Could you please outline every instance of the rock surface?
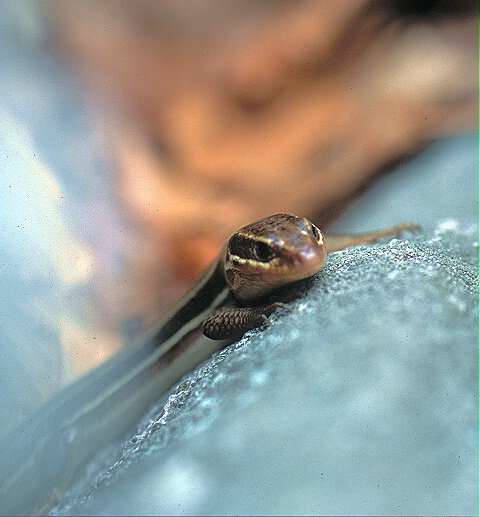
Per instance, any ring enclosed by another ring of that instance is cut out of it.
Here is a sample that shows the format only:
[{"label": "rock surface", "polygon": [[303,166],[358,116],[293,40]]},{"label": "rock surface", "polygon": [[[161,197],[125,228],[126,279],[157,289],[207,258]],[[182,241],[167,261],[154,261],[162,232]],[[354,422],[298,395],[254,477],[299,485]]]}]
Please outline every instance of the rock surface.
[{"label": "rock surface", "polygon": [[154,409],[131,440],[102,459],[92,469],[98,473],[70,494],[73,498],[88,494],[92,499],[63,507],[64,514],[311,514],[468,515],[477,513],[477,341],[477,227],[446,221],[424,235],[404,237],[372,246],[357,247],[330,255],[327,265],[307,295],[291,304],[291,311],[276,315],[269,329],[249,333],[238,343],[219,353],[179,385],[165,404]]}]

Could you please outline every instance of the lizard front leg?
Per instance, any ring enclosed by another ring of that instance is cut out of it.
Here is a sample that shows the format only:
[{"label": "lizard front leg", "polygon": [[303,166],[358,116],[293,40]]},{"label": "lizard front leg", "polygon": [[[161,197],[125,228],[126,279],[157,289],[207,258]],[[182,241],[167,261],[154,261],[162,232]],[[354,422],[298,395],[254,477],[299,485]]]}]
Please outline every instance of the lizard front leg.
[{"label": "lizard front leg", "polygon": [[241,335],[248,330],[258,327],[267,322],[267,317],[273,313],[277,308],[285,306],[282,302],[274,302],[269,304],[252,307],[242,307],[238,308],[232,307],[227,307],[216,310],[205,319],[203,323],[203,334],[213,340],[225,339]]}]

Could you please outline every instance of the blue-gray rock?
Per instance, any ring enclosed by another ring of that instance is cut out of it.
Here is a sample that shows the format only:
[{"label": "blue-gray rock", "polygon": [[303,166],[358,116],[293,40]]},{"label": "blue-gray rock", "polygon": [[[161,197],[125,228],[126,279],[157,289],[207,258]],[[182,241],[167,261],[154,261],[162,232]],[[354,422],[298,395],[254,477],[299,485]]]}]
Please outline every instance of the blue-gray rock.
[{"label": "blue-gray rock", "polygon": [[477,227],[446,221],[424,235],[408,236],[373,246],[361,246],[330,255],[328,264],[306,296],[291,304],[290,310],[277,315],[268,330],[251,332],[238,343],[221,352],[188,377],[176,389],[165,404],[156,407],[131,439],[99,460],[91,469],[96,473],[69,495],[73,497],[88,494],[92,499],[63,508],[66,514],[299,514],[475,515],[477,502],[477,389],[477,251]]}]

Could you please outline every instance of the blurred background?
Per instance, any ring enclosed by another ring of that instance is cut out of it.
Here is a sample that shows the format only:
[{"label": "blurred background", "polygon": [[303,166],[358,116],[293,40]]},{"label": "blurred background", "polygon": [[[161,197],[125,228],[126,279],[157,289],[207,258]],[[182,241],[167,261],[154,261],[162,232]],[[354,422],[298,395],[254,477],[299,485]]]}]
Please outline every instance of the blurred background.
[{"label": "blurred background", "polygon": [[4,296],[2,318],[5,402],[3,434],[64,386],[146,332],[187,289],[215,255],[231,232],[252,220],[279,211],[307,216],[325,230],[381,177],[390,174],[393,165],[423,150],[432,140],[478,128],[477,7],[469,1],[408,2],[360,0],[310,1],[191,0],[185,1],[73,1],[34,3],[2,0],[1,62],[2,76],[0,95],[2,168],[0,202]]}]

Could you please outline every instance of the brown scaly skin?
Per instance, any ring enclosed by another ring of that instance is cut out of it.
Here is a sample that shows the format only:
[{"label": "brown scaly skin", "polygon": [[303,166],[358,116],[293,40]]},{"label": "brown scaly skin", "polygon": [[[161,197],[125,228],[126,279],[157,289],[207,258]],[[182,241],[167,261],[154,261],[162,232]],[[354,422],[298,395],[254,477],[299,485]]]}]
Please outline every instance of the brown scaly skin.
[{"label": "brown scaly skin", "polygon": [[[285,286],[311,277],[322,269],[325,263],[327,252],[324,235],[315,225],[306,219],[289,214],[278,214],[262,219],[244,227],[235,232],[220,255],[219,261],[223,263],[223,274],[234,298],[241,307],[223,307],[216,310],[205,319],[202,326],[204,335],[215,340],[239,337],[248,330],[261,326],[276,309],[283,306],[284,297],[279,295],[279,291]],[[390,229],[362,235],[335,235],[327,237],[330,251],[336,251],[350,246],[375,242],[384,237],[398,236],[404,231],[419,231],[418,225],[407,223]],[[289,292],[288,299],[293,298]]]}]

